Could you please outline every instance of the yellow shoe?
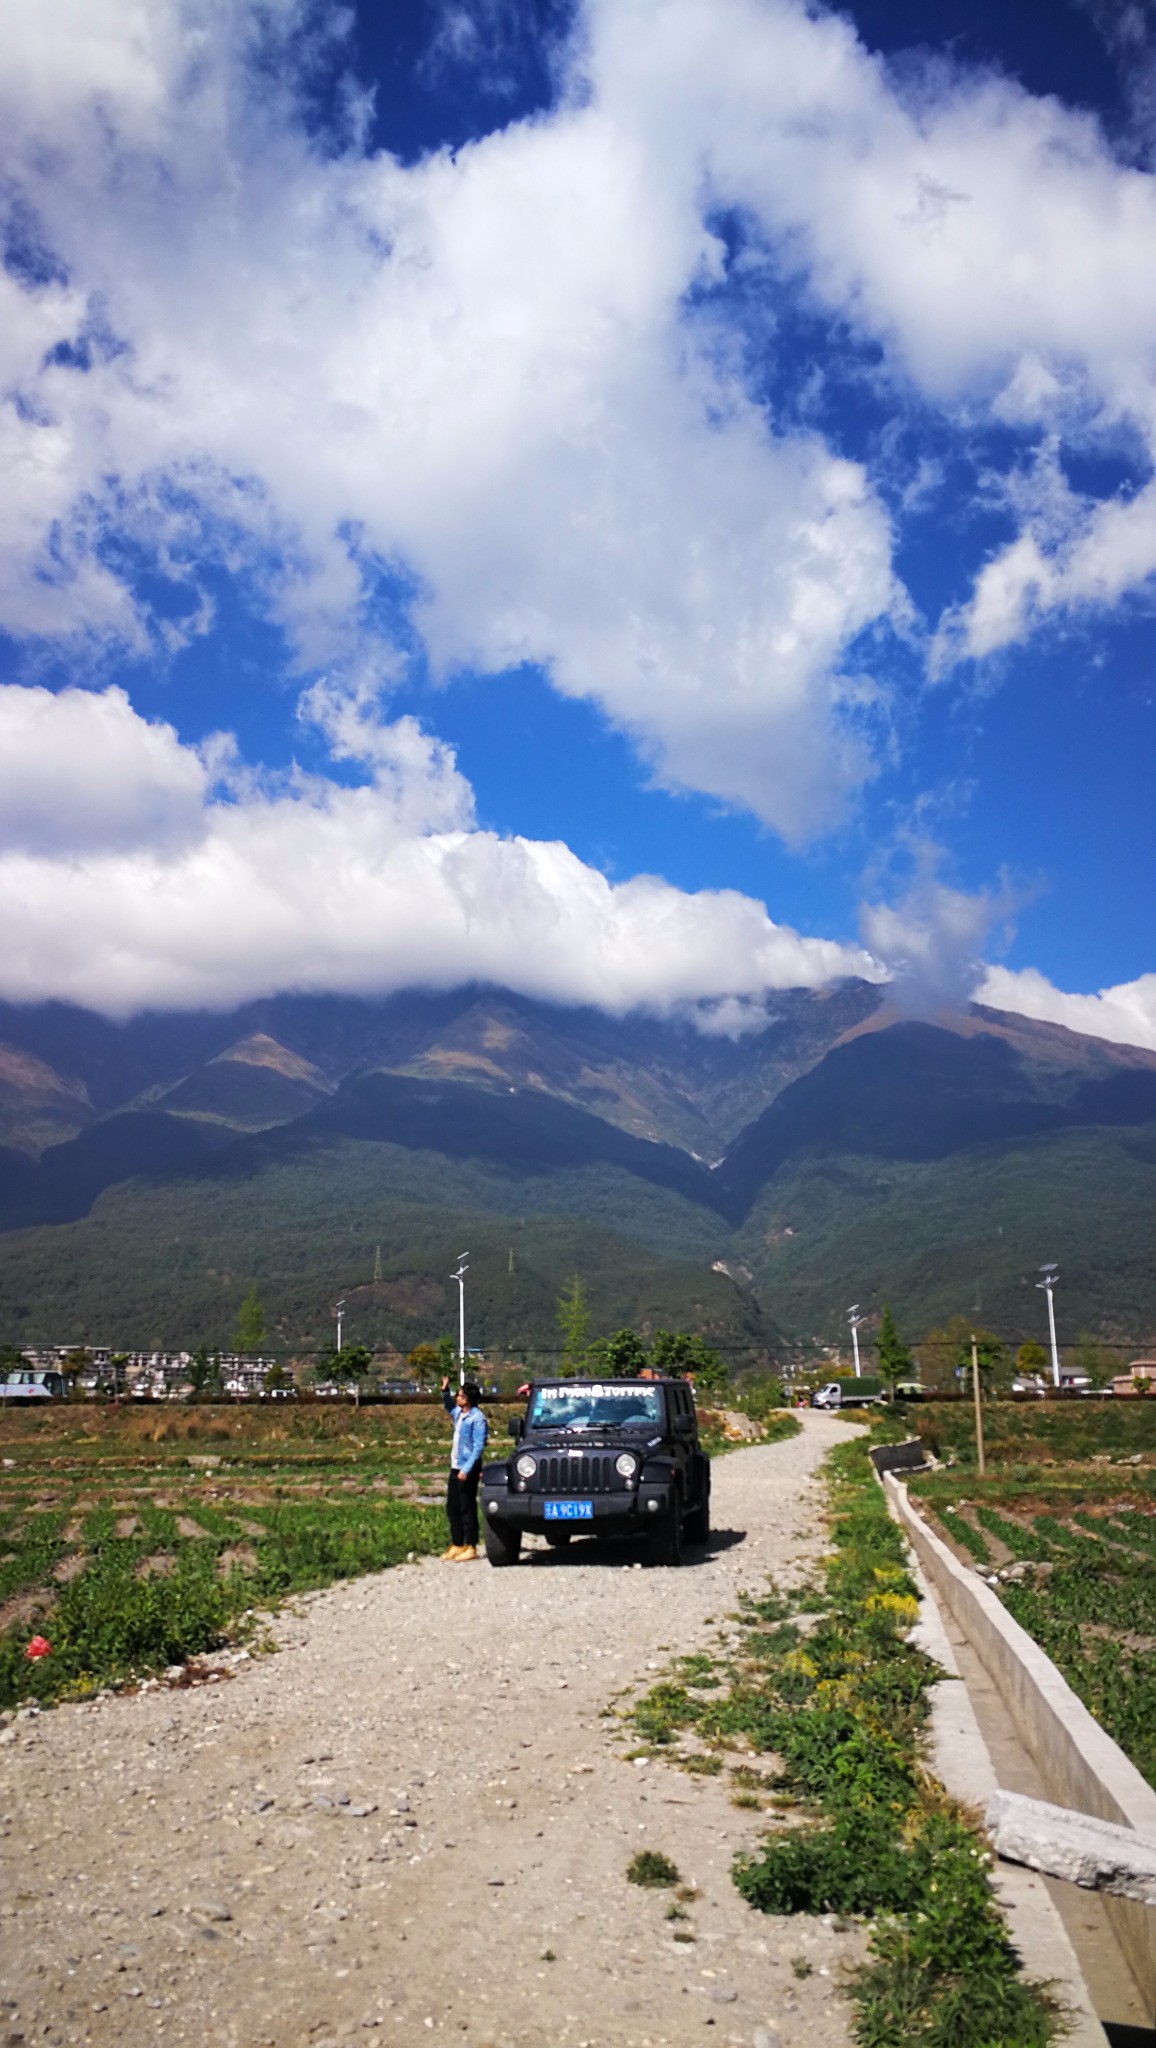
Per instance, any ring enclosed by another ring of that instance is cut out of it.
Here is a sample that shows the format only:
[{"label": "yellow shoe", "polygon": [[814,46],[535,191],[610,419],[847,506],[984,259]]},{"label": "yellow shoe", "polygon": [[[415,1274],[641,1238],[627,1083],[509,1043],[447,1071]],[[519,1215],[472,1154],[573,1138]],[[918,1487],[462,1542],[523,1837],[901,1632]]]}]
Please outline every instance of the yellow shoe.
[{"label": "yellow shoe", "polygon": [[442,1554],[442,1561],[453,1561],[459,1558],[462,1554],[462,1546],[451,1544]]},{"label": "yellow shoe", "polygon": [[456,1551],[454,1562],[477,1561],[479,1553],[476,1546],[463,1546]]}]

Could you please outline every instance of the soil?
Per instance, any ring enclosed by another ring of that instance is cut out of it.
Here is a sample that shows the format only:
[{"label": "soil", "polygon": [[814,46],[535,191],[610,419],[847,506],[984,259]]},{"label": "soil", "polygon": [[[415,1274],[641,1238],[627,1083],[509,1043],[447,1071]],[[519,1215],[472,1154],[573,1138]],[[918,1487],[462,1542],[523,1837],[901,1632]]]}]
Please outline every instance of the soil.
[{"label": "soil", "polygon": [[[240,1663],[232,1680],[114,1697],[20,1717],[0,1734],[0,2039],[30,2043],[217,2044],[230,2048],[318,2048],[354,2040],[410,2047],[437,2036],[471,2048],[679,2048],[695,2043],[765,2048],[847,2048],[850,2036],[840,1971],[862,1953],[862,1931],[828,1922],[766,1917],[745,1906],[729,1876],[735,1852],[761,1840],[768,1817],[732,1806],[729,1782],[631,1756],[630,1732],[608,1708],[655,1681],[673,1655],[708,1647],[743,1589],[799,1578],[823,1544],[818,1462],[854,1425],[815,1412],[792,1442],[740,1451],[715,1463],[715,1539],[676,1570],[642,1569],[629,1549],[577,1541],[563,1552],[532,1544],[515,1570],[428,1560],[324,1591],[274,1619],[279,1654]],[[673,1893],[629,1884],[626,1865],[644,1847],[670,1857],[693,1894],[672,1918]]]}]

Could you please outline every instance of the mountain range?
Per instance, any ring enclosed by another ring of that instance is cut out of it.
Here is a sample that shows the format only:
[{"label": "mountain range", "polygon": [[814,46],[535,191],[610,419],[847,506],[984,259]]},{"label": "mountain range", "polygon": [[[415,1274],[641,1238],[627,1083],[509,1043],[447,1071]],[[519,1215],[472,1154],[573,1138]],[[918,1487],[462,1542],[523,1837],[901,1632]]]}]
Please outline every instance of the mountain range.
[{"label": "mountain range", "polygon": [[595,1329],[624,1323],[694,1325],[737,1354],[779,1355],[788,1345],[837,1340],[852,1298],[872,1317],[887,1299],[913,1335],[961,1311],[1016,1337],[1040,1334],[1035,1270],[1045,1257],[1063,1262],[1060,1301],[1073,1337],[1086,1329],[1126,1347],[1156,1329],[1156,1281],[1150,1255],[1156,1181],[1156,1055],[971,1006],[916,1020],[899,1014],[885,989],[851,980],[821,992],[786,991],[762,1028],[731,1038],[681,1021],[559,1008],[491,988],[367,998],[282,995],[227,1013],[153,1013],[119,1023],[68,1005],[0,1006],[0,1342],[226,1343],[240,1296],[256,1285],[278,1344],[303,1350],[328,1337],[330,1302],[344,1289],[353,1332],[405,1348],[450,1326],[449,1271],[467,1244],[472,1341],[532,1352],[553,1345],[555,1296],[572,1273],[584,1278]]}]

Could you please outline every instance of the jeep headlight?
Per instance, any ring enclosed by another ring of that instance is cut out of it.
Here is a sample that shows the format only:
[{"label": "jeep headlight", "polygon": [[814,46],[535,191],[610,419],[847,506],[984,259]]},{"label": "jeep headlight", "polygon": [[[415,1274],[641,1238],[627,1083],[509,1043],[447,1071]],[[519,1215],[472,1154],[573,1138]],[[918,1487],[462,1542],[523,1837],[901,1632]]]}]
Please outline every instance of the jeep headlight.
[{"label": "jeep headlight", "polygon": [[632,1478],[638,1470],[638,1461],[631,1453],[622,1453],[616,1460],[616,1470],[619,1474],[628,1479]]},{"label": "jeep headlight", "polygon": [[515,1469],[519,1477],[526,1480],[530,1479],[537,1470],[537,1461],[532,1455],[523,1453],[516,1461]]}]

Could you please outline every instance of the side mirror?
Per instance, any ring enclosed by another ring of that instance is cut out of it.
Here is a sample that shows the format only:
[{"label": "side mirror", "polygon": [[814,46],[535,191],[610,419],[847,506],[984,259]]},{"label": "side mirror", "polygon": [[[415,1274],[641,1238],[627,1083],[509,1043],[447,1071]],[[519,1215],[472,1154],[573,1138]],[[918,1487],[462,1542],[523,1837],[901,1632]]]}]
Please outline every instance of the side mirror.
[{"label": "side mirror", "polygon": [[520,1417],[515,1417],[510,1419],[508,1426],[508,1432],[511,1438],[516,1441],[521,1440],[524,1429],[524,1420]]},{"label": "side mirror", "polygon": [[689,1436],[694,1434],[695,1428],[695,1422],[692,1417],[685,1415],[679,1415],[674,1419],[673,1428],[673,1434],[680,1436]]}]

